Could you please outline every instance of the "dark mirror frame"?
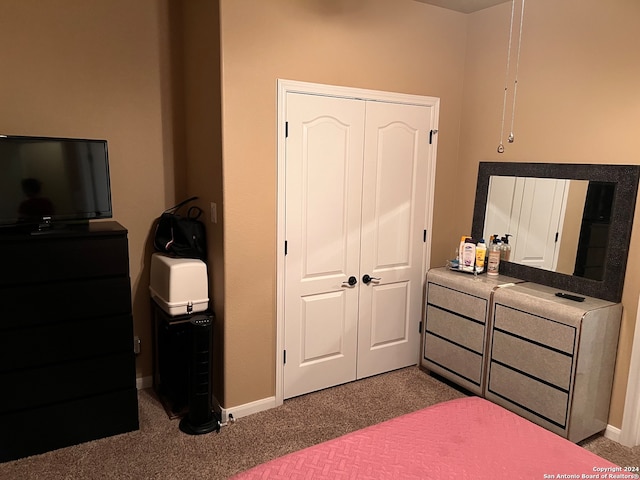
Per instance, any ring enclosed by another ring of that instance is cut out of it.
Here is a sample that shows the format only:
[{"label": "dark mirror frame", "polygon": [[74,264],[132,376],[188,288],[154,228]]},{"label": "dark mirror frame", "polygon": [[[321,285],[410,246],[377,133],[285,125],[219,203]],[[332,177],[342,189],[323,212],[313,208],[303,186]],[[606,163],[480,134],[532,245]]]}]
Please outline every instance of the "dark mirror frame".
[{"label": "dark mirror frame", "polygon": [[613,201],[610,231],[605,261],[605,269],[602,281],[598,281],[536,268],[505,261],[500,263],[500,273],[526,281],[533,282],[566,291],[616,302],[621,300],[632,228],[640,174],[640,165],[610,165],[496,162],[480,162],[479,167],[471,236],[482,239],[490,176],[507,176],[549,178],[612,182],[616,184]]}]

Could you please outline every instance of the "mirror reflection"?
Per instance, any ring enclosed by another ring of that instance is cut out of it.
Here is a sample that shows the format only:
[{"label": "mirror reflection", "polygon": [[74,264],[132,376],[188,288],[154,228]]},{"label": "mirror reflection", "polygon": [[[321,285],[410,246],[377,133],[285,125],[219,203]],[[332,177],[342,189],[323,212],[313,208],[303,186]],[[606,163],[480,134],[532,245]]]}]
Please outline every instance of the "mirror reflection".
[{"label": "mirror reflection", "polygon": [[489,239],[496,236],[511,247],[509,261],[517,264],[600,281],[604,279],[604,269],[611,221],[612,203],[615,191],[615,183],[610,182],[548,178],[491,175],[489,181],[483,235],[488,244]]}]

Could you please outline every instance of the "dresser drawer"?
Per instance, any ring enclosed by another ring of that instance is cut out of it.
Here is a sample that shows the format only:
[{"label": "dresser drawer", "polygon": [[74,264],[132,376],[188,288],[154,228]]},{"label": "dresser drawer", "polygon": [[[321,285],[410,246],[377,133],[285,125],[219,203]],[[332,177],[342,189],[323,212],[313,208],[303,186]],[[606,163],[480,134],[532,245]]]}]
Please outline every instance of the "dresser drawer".
[{"label": "dresser drawer", "polygon": [[426,326],[427,332],[443,337],[468,348],[480,354],[484,353],[484,325],[465,318],[431,305],[427,305]]},{"label": "dresser drawer", "polygon": [[0,396],[0,413],[16,411],[88,397],[114,391],[135,388],[135,369],[133,349],[129,352],[72,362],[48,365],[37,368],[0,373],[0,385],[11,385],[11,395]]},{"label": "dresser drawer", "polygon": [[111,392],[100,395],[78,399],[73,401],[52,404],[34,409],[27,409],[0,415],[0,463],[26,456],[42,453],[50,450],[77,444],[98,438],[96,432],[100,433],[100,438],[139,429],[137,398],[137,390],[133,387],[128,389]]},{"label": "dresser drawer", "polygon": [[494,327],[497,329],[509,332],[519,336],[564,352],[569,354],[573,354],[576,335],[576,328],[556,322],[499,304],[495,304]]},{"label": "dresser drawer", "polygon": [[488,304],[487,300],[436,284],[428,282],[427,303],[459,314],[483,323],[485,323],[486,319]]},{"label": "dresser drawer", "polygon": [[[53,363],[63,363],[120,352],[129,352],[133,349],[132,340],[132,321],[131,314],[114,317],[105,317],[61,323],[53,325],[39,326],[5,331],[0,334],[0,372],[17,369],[31,368]],[[28,346],[23,342],[28,338]]]},{"label": "dresser drawer", "polygon": [[11,248],[11,254],[3,257],[2,272],[0,279],[0,286],[33,283],[47,282],[81,278],[89,278],[129,274],[127,236],[115,236],[92,237],[90,242],[84,237],[47,237],[25,238],[23,242],[10,243],[0,242],[0,248]]},{"label": "dresser drawer", "polygon": [[491,362],[489,374],[488,391],[522,407],[555,424],[564,428],[567,421],[568,393],[564,392],[507,368],[495,362]]},{"label": "dresser drawer", "polygon": [[426,333],[425,340],[425,348],[424,355],[425,359],[434,363],[472,382],[477,385],[480,385],[482,368],[482,356],[460,347],[433,335]]},{"label": "dresser drawer", "polygon": [[101,278],[91,280],[58,282],[47,284],[34,284],[26,288],[22,286],[0,287],[0,331],[4,329],[25,328],[30,326],[52,324],[62,321],[66,321],[111,316],[131,313],[131,292],[129,276]]},{"label": "dresser drawer", "polygon": [[493,335],[491,358],[497,361],[557,386],[568,391],[570,386],[573,357],[532,343],[496,330]]}]

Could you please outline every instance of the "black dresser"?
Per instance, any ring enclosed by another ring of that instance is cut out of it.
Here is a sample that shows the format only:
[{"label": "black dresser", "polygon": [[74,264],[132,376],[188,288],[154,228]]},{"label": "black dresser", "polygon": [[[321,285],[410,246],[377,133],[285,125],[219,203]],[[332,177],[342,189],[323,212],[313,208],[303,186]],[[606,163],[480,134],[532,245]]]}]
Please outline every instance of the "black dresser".
[{"label": "black dresser", "polygon": [[127,230],[116,222],[95,222],[87,225],[68,227],[42,234],[0,232],[0,372],[0,461],[6,461],[108,436],[139,429],[129,271]]}]

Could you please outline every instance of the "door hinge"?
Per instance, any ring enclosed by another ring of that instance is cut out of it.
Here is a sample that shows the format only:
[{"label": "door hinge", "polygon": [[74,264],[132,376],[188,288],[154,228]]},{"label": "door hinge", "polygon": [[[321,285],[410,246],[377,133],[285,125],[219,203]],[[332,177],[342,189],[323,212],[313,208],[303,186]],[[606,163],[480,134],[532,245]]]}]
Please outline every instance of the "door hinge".
[{"label": "door hinge", "polygon": [[289,121],[285,122],[285,138],[288,138],[288,122]]},{"label": "door hinge", "polygon": [[286,364],[286,350],[283,350],[283,364]]},{"label": "door hinge", "polygon": [[423,322],[421,320],[419,323],[419,333],[422,333],[422,326]]},{"label": "door hinge", "polygon": [[431,129],[429,133],[429,144],[432,144],[433,142],[433,136],[438,133],[438,130],[436,129]]},{"label": "door hinge", "polygon": [[427,232],[426,228],[423,232],[423,242],[426,243],[427,236]]},{"label": "door hinge", "polygon": [[556,232],[555,235],[555,242],[558,242],[559,234],[559,232]]},{"label": "door hinge", "polygon": [[288,241],[285,240],[284,245],[284,252],[285,256],[287,255],[288,251]]}]

